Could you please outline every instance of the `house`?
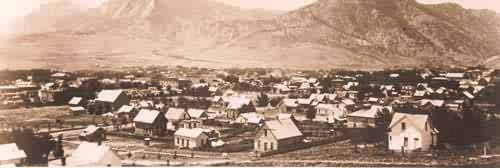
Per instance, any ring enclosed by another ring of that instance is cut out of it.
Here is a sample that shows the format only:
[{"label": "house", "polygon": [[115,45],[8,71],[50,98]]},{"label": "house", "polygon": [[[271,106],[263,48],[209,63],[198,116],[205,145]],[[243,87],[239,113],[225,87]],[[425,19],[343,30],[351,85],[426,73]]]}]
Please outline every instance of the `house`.
[{"label": "house", "polygon": [[204,129],[198,128],[191,129],[185,128],[181,128],[175,132],[174,135],[174,143],[176,147],[181,148],[190,148],[188,149],[202,148],[208,145],[209,143],[208,141],[209,137],[204,131]]},{"label": "house", "polygon": [[347,127],[352,128],[363,128],[376,127],[375,122],[377,115],[378,112],[383,110],[385,108],[382,106],[378,106],[374,105],[367,109],[362,109],[355,112],[347,115]]},{"label": "house", "polygon": [[120,90],[103,90],[98,94],[96,100],[95,98],[96,113],[100,114],[114,111],[119,109],[121,106],[126,105],[130,103],[130,99],[129,98],[125,93],[124,91]]},{"label": "house", "polygon": [[428,115],[420,114],[415,114],[395,113],[392,119],[391,123],[388,128],[389,130],[388,137],[389,143],[389,150],[398,151],[413,151],[419,149],[425,151],[429,150],[433,146],[437,145],[438,140],[437,136],[439,132],[433,126],[430,120]]},{"label": "house", "polygon": [[80,133],[79,138],[82,140],[91,141],[95,141],[104,140],[105,138],[105,132],[104,128],[101,127],[97,127],[93,125],[91,125],[86,128]]},{"label": "house", "polygon": [[206,110],[200,109],[188,109],[187,114],[188,112],[189,117],[192,119],[207,119],[209,117]]},{"label": "house", "polygon": [[81,114],[87,113],[87,111],[84,107],[78,106],[76,107],[69,107],[70,111],[73,115],[77,116]]},{"label": "house", "polygon": [[121,159],[116,153],[112,151],[110,147],[105,144],[84,142],[79,145],[77,149],[71,153],[71,156],[66,159],[66,166],[73,167],[117,167],[121,166]]},{"label": "house", "polygon": [[69,106],[73,107],[80,106],[84,106],[84,102],[82,97],[73,97],[68,103]]},{"label": "house", "polygon": [[297,112],[298,104],[298,103],[297,99],[283,99],[279,107],[280,108],[280,112],[283,113],[293,113]]},{"label": "house", "polygon": [[176,129],[180,127],[180,123],[184,120],[188,120],[192,118],[189,115],[189,114],[186,109],[178,108],[169,108],[166,114],[165,113],[165,117],[168,121],[167,126],[167,130],[173,131],[178,130]]},{"label": "house", "polygon": [[276,151],[285,149],[290,148],[295,146],[303,141],[303,134],[291,119],[285,119],[281,120],[274,120],[266,121],[262,127],[258,130],[254,143],[254,150],[258,152],[265,152]]},{"label": "house", "polygon": [[338,121],[342,120],[343,116],[344,118],[346,114],[347,113],[345,109],[341,108],[338,104],[318,104],[316,107],[316,115],[314,119],[316,121],[331,123],[332,123],[338,120]]},{"label": "house", "polygon": [[27,157],[26,153],[17,146],[16,143],[11,143],[9,144],[1,144],[0,147],[0,167],[2,167],[6,165],[13,165],[11,164],[18,165],[23,164],[25,160]]},{"label": "house", "polygon": [[239,123],[252,126],[258,126],[264,123],[264,117],[260,115],[255,112],[251,112],[253,113],[245,113],[240,115],[235,121],[237,123]]},{"label": "house", "polygon": [[247,99],[249,98],[238,96],[240,97],[232,97],[228,99],[228,106],[227,106],[225,111],[226,113],[226,117],[229,119],[236,119],[241,113],[254,112],[252,111],[256,108],[253,105],[253,104],[250,99]]},{"label": "house", "polygon": [[122,105],[124,106],[120,107],[116,113],[118,116],[123,116],[129,118],[135,117],[136,113],[138,112],[136,108],[134,106],[126,105]]},{"label": "house", "polygon": [[136,132],[141,133],[147,135],[154,136],[163,135],[164,131],[166,130],[167,120],[164,115],[160,112],[156,110],[153,110],[141,109],[133,121],[136,129]]}]

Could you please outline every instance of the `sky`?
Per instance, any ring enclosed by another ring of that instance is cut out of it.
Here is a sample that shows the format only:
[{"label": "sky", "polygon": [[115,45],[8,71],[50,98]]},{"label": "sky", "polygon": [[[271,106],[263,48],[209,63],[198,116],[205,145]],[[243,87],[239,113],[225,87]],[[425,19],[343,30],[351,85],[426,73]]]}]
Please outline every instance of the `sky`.
[{"label": "sky", "polygon": [[[9,24],[13,22],[17,18],[29,14],[32,10],[37,8],[41,4],[50,2],[56,0],[3,0],[2,4],[0,7],[0,31],[6,31]],[[296,9],[308,4],[317,1],[315,0],[215,0],[217,1],[226,3],[244,8],[258,8],[276,10],[281,10],[283,11]],[[500,0],[416,0],[423,3],[433,3],[452,2],[460,4],[466,8],[483,9],[491,9],[496,11],[500,13]],[[106,0],[73,0],[73,1],[84,4],[90,6],[96,6]]]}]

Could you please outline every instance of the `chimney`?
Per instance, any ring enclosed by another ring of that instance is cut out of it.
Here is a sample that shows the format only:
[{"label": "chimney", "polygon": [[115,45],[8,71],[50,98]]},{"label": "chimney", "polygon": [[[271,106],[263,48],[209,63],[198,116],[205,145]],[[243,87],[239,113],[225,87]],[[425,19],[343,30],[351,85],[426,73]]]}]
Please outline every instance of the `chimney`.
[{"label": "chimney", "polygon": [[62,157],[61,158],[61,164],[62,166],[66,166],[66,157],[64,156]]}]

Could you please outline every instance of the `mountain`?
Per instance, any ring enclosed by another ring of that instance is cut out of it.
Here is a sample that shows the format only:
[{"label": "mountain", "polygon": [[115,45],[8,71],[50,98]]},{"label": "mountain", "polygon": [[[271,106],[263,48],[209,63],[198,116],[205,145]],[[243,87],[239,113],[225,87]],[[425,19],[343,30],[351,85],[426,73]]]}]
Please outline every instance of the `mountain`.
[{"label": "mountain", "polygon": [[4,55],[17,55],[22,65],[43,61],[44,65],[64,68],[115,67],[133,65],[155,65],[159,64],[228,67],[272,67],[285,66],[295,68],[333,68],[375,69],[395,67],[435,66],[450,65],[473,65],[487,62],[491,66],[495,66],[496,56],[500,54],[500,20],[497,13],[487,10],[471,10],[452,3],[430,5],[420,4],[413,0],[322,0],[304,7],[284,14],[271,11],[242,9],[209,0],[110,0],[97,9],[77,10],[72,8],[68,14],[51,16],[57,18],[56,30],[20,36],[12,40],[12,46],[4,50]]}]

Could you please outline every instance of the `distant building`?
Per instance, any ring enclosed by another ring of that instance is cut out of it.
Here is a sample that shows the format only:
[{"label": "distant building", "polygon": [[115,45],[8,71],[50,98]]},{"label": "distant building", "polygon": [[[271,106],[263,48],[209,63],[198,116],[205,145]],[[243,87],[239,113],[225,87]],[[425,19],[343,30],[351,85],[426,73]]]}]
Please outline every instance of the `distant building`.
[{"label": "distant building", "polygon": [[266,152],[275,151],[292,147],[303,141],[303,134],[291,119],[285,119],[281,120],[276,120],[266,121],[263,127],[258,130],[257,134],[255,139],[254,146],[255,151],[260,152]]},{"label": "distant building", "polygon": [[389,141],[389,150],[398,151],[404,150],[405,151],[411,151],[415,150],[420,149],[425,151],[430,149],[431,146],[437,145],[438,139],[438,131],[433,127],[432,123],[427,115],[417,114],[413,114],[395,113],[389,127],[388,139]]},{"label": "distant building", "polygon": [[27,157],[25,152],[18,147],[15,143],[11,143],[9,144],[1,144],[0,147],[0,167],[2,167],[6,165],[22,165]]},{"label": "distant building", "polygon": [[355,112],[347,115],[347,127],[352,128],[370,128],[376,127],[375,122],[377,115],[377,113],[383,110],[385,108],[382,106],[378,106],[374,105],[367,109],[362,109]]},{"label": "distant building", "polygon": [[121,90],[103,90],[98,94],[96,100],[95,98],[96,113],[100,114],[114,111],[119,109],[121,106],[126,105],[130,103],[130,100],[128,96]]},{"label": "distant building", "polygon": [[208,141],[209,137],[204,131],[203,129],[199,128],[190,129],[186,128],[179,128],[174,134],[174,142],[175,146],[179,148],[187,148],[191,149],[200,148],[207,146],[209,143]]},{"label": "distant building", "polygon": [[[117,167],[121,166],[121,159],[116,153],[112,151],[110,147],[103,144],[95,143],[84,142],[79,145],[77,149],[71,153],[71,156],[66,159],[66,166],[73,167]],[[61,163],[57,159],[56,162]],[[52,166],[58,166],[57,165]]]},{"label": "distant building", "polygon": [[133,120],[135,125],[136,131],[137,133],[141,133],[145,135],[154,136],[164,135],[163,134],[166,129],[167,121],[163,114],[162,113],[156,110],[152,110],[142,109]]},{"label": "distant building", "polygon": [[165,117],[168,121],[167,126],[167,130],[172,131],[174,131],[181,127],[180,126],[180,125],[182,121],[191,119],[191,116],[190,118],[189,114],[186,109],[180,108],[169,108],[166,114],[165,113]]}]

